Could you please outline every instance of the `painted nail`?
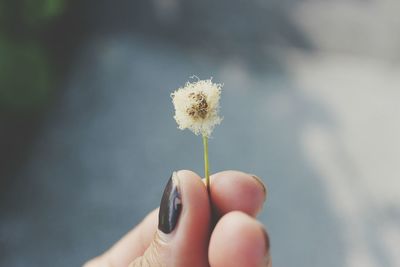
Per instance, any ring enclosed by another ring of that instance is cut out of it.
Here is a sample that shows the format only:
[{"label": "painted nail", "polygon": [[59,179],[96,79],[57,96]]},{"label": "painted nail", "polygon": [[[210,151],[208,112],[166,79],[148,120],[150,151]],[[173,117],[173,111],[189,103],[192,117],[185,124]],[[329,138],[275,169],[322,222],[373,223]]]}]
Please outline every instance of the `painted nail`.
[{"label": "painted nail", "polygon": [[270,247],[270,243],[269,236],[264,228],[262,228],[263,236],[264,234],[265,243],[266,253],[269,253]]},{"label": "painted nail", "polygon": [[260,177],[257,176],[253,174],[249,174],[258,182],[259,186],[260,184],[264,193],[264,200],[266,200],[268,193],[267,187],[266,186]]},{"label": "painted nail", "polygon": [[266,262],[268,267],[271,266],[271,262],[270,247],[270,241],[269,236],[264,228],[262,228],[263,236],[264,234],[265,244],[265,262]]},{"label": "painted nail", "polygon": [[159,220],[158,229],[162,231],[163,233],[168,234],[172,232],[175,228],[179,219],[180,214],[182,209],[182,201],[181,194],[179,186],[179,181],[176,172],[173,172],[166,186],[161,200],[159,214]]}]

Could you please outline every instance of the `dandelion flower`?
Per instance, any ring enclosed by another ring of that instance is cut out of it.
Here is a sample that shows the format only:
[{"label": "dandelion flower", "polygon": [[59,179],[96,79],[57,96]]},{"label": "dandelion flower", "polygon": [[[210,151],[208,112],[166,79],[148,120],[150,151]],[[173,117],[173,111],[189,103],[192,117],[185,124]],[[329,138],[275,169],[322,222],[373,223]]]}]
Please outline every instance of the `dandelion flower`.
[{"label": "dandelion flower", "polygon": [[219,110],[219,103],[222,85],[214,83],[209,79],[207,80],[198,80],[194,82],[187,82],[184,87],[178,89],[171,94],[173,105],[174,103],[175,113],[174,117],[178,125],[178,128],[182,130],[186,129],[190,129],[193,133],[197,135],[201,134],[203,139],[204,153],[204,164],[206,184],[209,195],[210,193],[209,162],[208,161],[208,140],[215,126],[221,123],[222,119],[218,114]]},{"label": "dandelion flower", "polygon": [[218,115],[219,109],[219,102],[222,84],[213,83],[210,78],[209,80],[200,80],[193,82],[187,82],[185,86],[176,90],[176,91],[171,94],[172,99],[175,109],[175,115],[174,117],[180,130],[189,129],[197,135],[210,136],[215,126],[219,124],[223,119]]}]

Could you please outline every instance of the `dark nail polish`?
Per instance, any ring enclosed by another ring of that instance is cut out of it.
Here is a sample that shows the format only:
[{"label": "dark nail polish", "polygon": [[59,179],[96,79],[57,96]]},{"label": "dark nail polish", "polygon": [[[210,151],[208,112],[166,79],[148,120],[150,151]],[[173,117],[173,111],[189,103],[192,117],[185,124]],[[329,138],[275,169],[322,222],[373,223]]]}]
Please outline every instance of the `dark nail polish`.
[{"label": "dark nail polish", "polygon": [[266,265],[264,266],[271,267],[272,265],[272,263],[270,251],[270,241],[269,236],[265,229],[262,226],[261,229],[264,237],[265,243],[265,252],[264,261]]},{"label": "dark nail polish", "polygon": [[268,255],[269,255],[270,247],[270,243],[269,236],[264,228],[262,228],[263,236],[264,234],[265,244],[266,252],[264,252]]},{"label": "dark nail polish", "polygon": [[180,191],[176,172],[174,172],[168,182],[166,186],[161,200],[159,214],[159,220],[158,229],[167,234],[171,233],[175,228],[179,218],[182,208],[182,200]]},{"label": "dark nail polish", "polygon": [[266,200],[268,193],[267,187],[266,186],[261,178],[253,174],[250,174],[258,183],[261,187],[264,193],[264,200]]}]

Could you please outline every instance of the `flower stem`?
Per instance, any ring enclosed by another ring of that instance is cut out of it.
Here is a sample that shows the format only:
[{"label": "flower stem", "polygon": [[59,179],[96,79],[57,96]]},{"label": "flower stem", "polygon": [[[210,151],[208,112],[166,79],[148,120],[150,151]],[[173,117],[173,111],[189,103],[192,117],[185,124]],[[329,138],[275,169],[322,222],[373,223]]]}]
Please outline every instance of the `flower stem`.
[{"label": "flower stem", "polygon": [[205,135],[202,136],[203,141],[204,153],[204,170],[206,182],[206,186],[208,194],[210,195],[210,185],[209,168],[208,151],[208,137]]}]

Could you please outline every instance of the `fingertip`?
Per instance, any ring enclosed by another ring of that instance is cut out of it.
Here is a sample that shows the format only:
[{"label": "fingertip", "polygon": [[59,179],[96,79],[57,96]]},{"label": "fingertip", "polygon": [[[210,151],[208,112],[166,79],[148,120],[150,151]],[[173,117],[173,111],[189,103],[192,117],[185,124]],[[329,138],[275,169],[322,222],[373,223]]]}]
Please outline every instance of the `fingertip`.
[{"label": "fingertip", "polygon": [[177,176],[179,176],[183,178],[188,178],[201,179],[201,177],[196,173],[190,170],[184,169],[183,170],[179,170],[175,172],[179,175]]},{"label": "fingertip", "polygon": [[248,267],[255,267],[266,266],[269,256],[269,238],[262,225],[253,218],[243,212],[233,211],[223,216],[216,226],[212,234],[209,247],[209,259],[211,266],[220,267],[226,266],[235,267],[247,266]]},{"label": "fingertip", "polygon": [[[174,266],[203,266],[207,258],[207,253],[210,217],[210,208],[208,194],[206,188],[197,174],[188,170],[180,170],[175,174],[178,178],[182,199],[182,213],[176,227],[176,231],[170,244],[175,259]],[[189,265],[192,263],[196,263],[198,265]]]},{"label": "fingertip", "polygon": [[158,214],[158,228],[152,241],[141,257],[134,259],[129,266],[194,266],[192,267],[205,266],[207,263],[207,252],[209,236],[209,231],[210,212],[209,201],[206,189],[200,178],[196,173],[186,170],[173,172],[167,183],[162,197]]},{"label": "fingertip", "polygon": [[211,197],[214,204],[222,215],[223,214],[236,210],[244,212],[254,217],[261,211],[265,201],[267,192],[266,187],[259,177],[255,178],[254,175],[238,171],[225,171],[212,175],[211,180]]},{"label": "fingertip", "polygon": [[248,174],[252,177],[253,177],[257,184],[262,188],[264,195],[264,202],[266,201],[268,194],[268,188],[267,186],[259,176],[252,174]]},{"label": "fingertip", "polygon": [[176,172],[179,182],[182,193],[183,202],[187,202],[183,206],[184,212],[190,212],[193,206],[199,206],[202,208],[209,208],[208,204],[209,204],[207,192],[206,188],[201,180],[200,176],[194,172],[189,170],[180,170]]}]

